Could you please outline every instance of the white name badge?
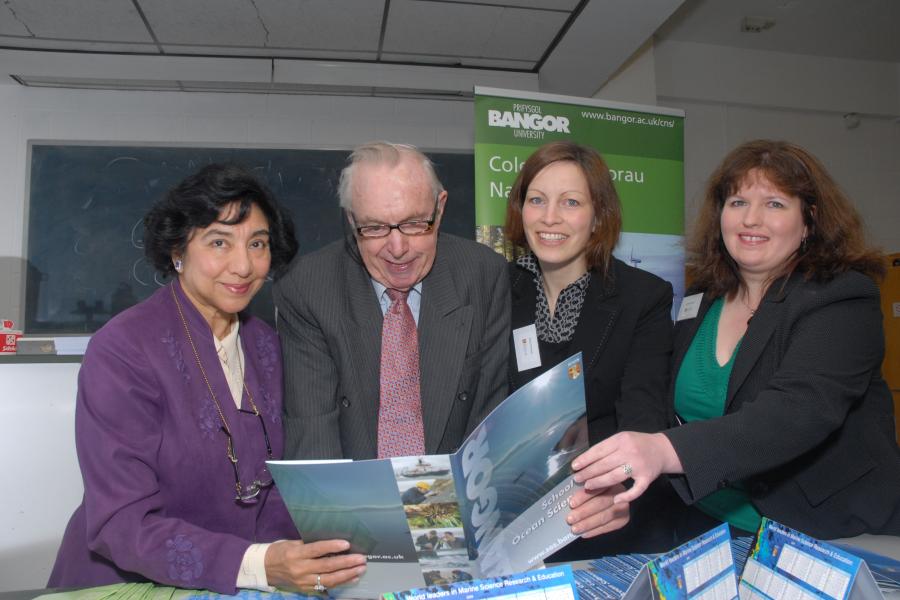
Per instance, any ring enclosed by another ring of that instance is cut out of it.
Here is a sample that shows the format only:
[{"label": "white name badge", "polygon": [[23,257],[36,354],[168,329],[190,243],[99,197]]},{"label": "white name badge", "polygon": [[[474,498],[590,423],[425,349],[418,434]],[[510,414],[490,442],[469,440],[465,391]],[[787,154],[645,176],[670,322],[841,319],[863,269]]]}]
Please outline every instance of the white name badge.
[{"label": "white name badge", "polygon": [[512,332],[517,363],[518,370],[519,372],[541,366],[541,362],[535,324],[532,324],[527,326],[516,329]]},{"label": "white name badge", "polygon": [[676,321],[680,321],[693,318],[698,315],[701,303],[703,297],[703,293],[693,294],[693,295],[684,297],[680,306],[676,319]]}]

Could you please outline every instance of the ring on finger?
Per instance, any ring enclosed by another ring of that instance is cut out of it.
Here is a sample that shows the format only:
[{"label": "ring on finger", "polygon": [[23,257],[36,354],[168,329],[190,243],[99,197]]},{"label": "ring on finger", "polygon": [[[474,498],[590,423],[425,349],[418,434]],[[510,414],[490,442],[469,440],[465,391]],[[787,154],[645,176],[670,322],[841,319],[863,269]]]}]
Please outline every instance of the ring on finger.
[{"label": "ring on finger", "polygon": [[321,583],[321,575],[316,573],[316,583],[313,588],[315,592],[323,593],[327,591],[327,587]]},{"label": "ring on finger", "polygon": [[633,470],[632,466],[628,463],[623,463],[620,468],[621,468],[626,477],[632,477],[633,471]]}]

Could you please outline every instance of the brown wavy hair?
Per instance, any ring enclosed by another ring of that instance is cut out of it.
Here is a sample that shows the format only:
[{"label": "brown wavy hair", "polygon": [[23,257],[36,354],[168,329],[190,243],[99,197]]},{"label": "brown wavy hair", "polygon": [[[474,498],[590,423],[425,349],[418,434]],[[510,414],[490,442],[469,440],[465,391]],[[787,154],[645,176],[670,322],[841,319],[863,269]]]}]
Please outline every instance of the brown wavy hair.
[{"label": "brown wavy hair", "polygon": [[568,161],[580,166],[588,185],[597,225],[587,242],[585,254],[588,268],[597,270],[605,277],[608,273],[613,251],[618,241],[622,224],[621,205],[608,167],[600,153],[593,148],[568,141],[557,141],[539,147],[524,163],[509,193],[505,225],[505,236],[521,251],[528,248],[523,225],[522,210],[527,190],[533,180],[542,169],[555,162]]},{"label": "brown wavy hair", "polygon": [[845,271],[856,270],[878,279],[883,276],[885,268],[881,253],[866,244],[862,219],[848,198],[817,158],[799,146],[785,141],[755,140],[743,144],[731,151],[713,173],[708,181],[702,206],[687,246],[687,275],[692,287],[720,295],[733,296],[743,285],[738,266],[726,250],[721,233],[721,214],[725,201],[740,189],[752,171],[758,172],[783,193],[800,198],[803,221],[807,228],[807,237],[795,253],[771,279],[775,280],[799,271],[808,280],[827,281]]}]

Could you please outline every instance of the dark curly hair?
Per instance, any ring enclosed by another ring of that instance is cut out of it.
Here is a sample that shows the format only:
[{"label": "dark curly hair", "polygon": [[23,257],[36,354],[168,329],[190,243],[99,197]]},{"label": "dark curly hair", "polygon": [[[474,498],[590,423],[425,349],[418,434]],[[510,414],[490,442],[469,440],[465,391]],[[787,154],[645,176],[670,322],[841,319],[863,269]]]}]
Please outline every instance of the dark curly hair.
[{"label": "dark curly hair", "polygon": [[622,225],[621,205],[607,165],[598,151],[591,147],[568,141],[556,141],[541,146],[526,160],[509,193],[505,225],[504,229],[508,240],[519,248],[528,248],[522,218],[523,205],[528,188],[541,170],[553,163],[562,161],[575,163],[581,168],[589,189],[597,225],[587,242],[585,253],[588,268],[598,270],[605,277],[608,273],[614,249],[618,241]]},{"label": "dark curly hair", "polygon": [[885,267],[881,254],[866,244],[862,220],[850,201],[819,160],[800,146],[788,142],[762,139],[746,142],[730,152],[711,175],[692,235],[687,244],[687,273],[691,286],[718,295],[734,296],[743,285],[737,265],[726,249],[721,235],[721,215],[725,201],[741,188],[751,171],[757,171],[782,192],[800,199],[803,218],[808,234],[805,242],[774,276],[773,280],[797,272],[810,280],[826,281],[845,271],[856,270],[877,279],[884,274]]},{"label": "dark curly hair", "polygon": [[277,276],[293,258],[298,249],[293,222],[286,209],[278,204],[271,192],[248,171],[239,165],[214,163],[207,166],[182,181],[153,206],[143,219],[145,256],[161,275],[170,276],[175,273],[171,256],[184,252],[193,231],[207,227],[218,220],[224,208],[234,202],[240,206],[234,218],[221,223],[231,225],[242,222],[256,204],[267,218],[270,234],[271,271]]}]

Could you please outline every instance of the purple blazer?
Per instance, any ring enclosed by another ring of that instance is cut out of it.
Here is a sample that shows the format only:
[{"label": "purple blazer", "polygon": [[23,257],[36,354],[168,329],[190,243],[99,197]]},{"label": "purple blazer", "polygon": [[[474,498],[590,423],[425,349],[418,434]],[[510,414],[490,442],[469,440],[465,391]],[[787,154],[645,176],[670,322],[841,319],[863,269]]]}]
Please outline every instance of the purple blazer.
[{"label": "purple blazer", "polygon": [[[154,293],[150,298],[116,316],[91,338],[79,375],[75,422],[77,451],[85,489],[84,500],[69,521],[48,587],[84,587],[127,581],[152,581],[166,585],[234,594],[237,574],[244,553],[251,543],[299,537],[283,502],[273,486],[262,491],[256,504],[242,505],[235,501],[234,473],[226,454],[227,439],[176,308],[171,289],[175,290],[211,386],[231,428],[242,485],[250,485],[264,465],[267,450],[258,417],[237,411],[216,353],[209,326],[175,281]],[[256,318],[241,315],[240,337],[246,361],[245,381],[265,421],[275,458],[282,457],[282,371],[279,341],[272,329]],[[245,391],[241,408],[250,409]]]}]

